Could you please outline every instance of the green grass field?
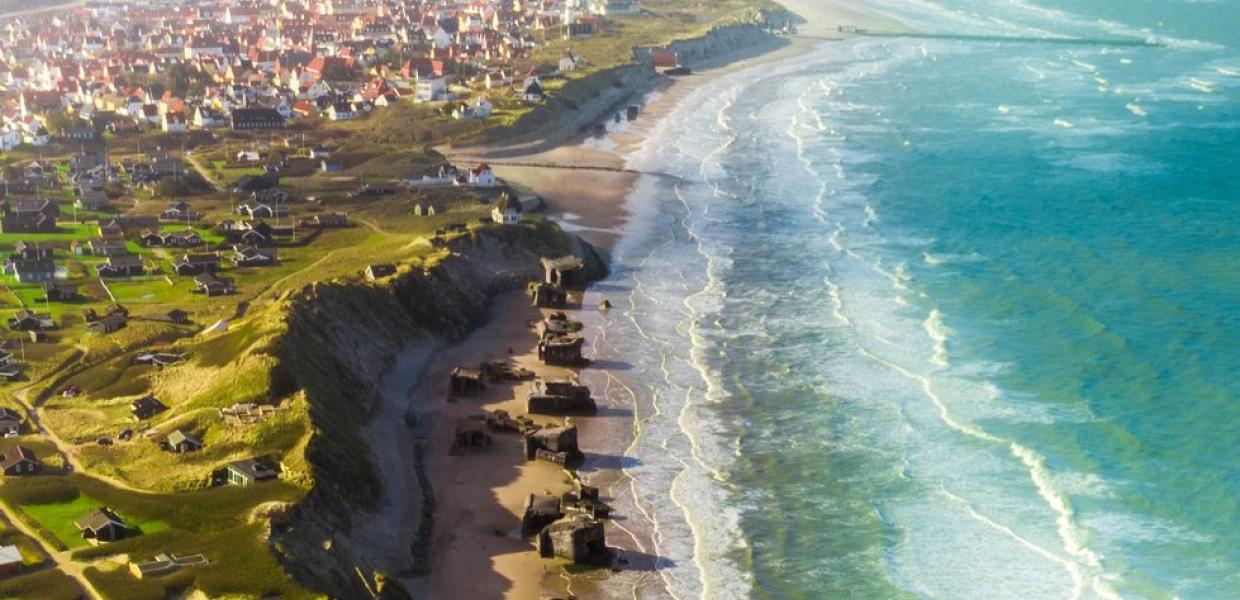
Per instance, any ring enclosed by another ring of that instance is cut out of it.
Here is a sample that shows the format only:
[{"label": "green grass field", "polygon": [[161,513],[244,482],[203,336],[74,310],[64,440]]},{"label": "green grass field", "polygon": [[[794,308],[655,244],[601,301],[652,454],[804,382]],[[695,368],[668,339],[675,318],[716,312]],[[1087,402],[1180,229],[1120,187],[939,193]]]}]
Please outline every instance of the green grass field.
[{"label": "green grass field", "polygon": [[4,517],[0,515],[0,546],[14,545],[18,548],[23,560],[23,568],[35,567],[42,564],[49,559],[37,543],[20,532]]},{"label": "green grass field", "polygon": [[70,222],[68,216],[62,215],[57,224],[57,231],[53,233],[0,233],[0,246],[10,246],[19,241],[25,241],[29,243],[42,242],[63,242],[63,246],[67,247],[68,242],[75,240],[84,240],[93,237],[96,230],[95,224],[83,222],[75,223]]},{"label": "green grass field", "polygon": [[[34,503],[20,505],[20,509],[41,525],[43,529],[51,533],[60,544],[67,548],[77,548],[89,545],[82,537],[74,521],[84,516],[90,509],[105,507],[104,503],[84,494],[79,494],[71,500],[52,503]],[[157,520],[135,520],[121,514],[132,533],[140,534],[150,534],[168,530],[167,524]]]}]

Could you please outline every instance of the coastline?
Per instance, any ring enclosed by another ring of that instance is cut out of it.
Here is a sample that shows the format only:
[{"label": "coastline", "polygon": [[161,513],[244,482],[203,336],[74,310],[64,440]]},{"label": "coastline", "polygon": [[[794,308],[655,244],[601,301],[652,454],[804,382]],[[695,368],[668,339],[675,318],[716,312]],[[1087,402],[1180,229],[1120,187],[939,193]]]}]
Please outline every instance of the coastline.
[{"label": "coastline", "polygon": [[[601,404],[598,416],[575,419],[586,461],[577,471],[585,482],[596,487],[618,517],[607,522],[607,543],[619,556],[618,568],[585,570],[568,576],[558,562],[542,559],[517,530],[528,493],[561,493],[572,488],[566,472],[551,464],[523,461],[518,439],[497,435],[489,449],[462,457],[447,456],[456,420],[483,410],[501,409],[522,415],[521,384],[490,386],[484,396],[445,404],[447,374],[453,368],[507,355],[518,365],[546,377],[569,375],[572,370],[542,366],[536,355],[537,336],[529,324],[542,316],[522,294],[507,294],[492,301],[490,321],[469,338],[438,353],[421,373],[401,375],[383,385],[389,394],[428,396],[433,410],[428,466],[439,507],[430,576],[415,581],[414,590],[430,596],[457,595],[504,598],[627,596],[670,597],[659,573],[658,544],[649,530],[628,524],[642,515],[627,480],[625,452],[637,434],[632,408],[614,400],[613,388],[624,396],[623,361],[595,353],[607,316],[596,308],[608,293],[605,284],[588,288],[579,306],[569,317],[585,323],[586,355],[596,362],[577,373]],[[492,165],[500,179],[543,198],[547,216],[595,247],[608,259],[633,222],[634,205],[647,195],[667,192],[661,177],[626,170],[627,159],[692,92],[726,75],[805,54],[836,37],[836,23],[890,26],[890,21],[840,3],[824,6],[798,0],[782,3],[803,20],[801,31],[816,37],[791,36],[695,64],[693,75],[661,79],[658,85],[630,101],[642,106],[637,120],[620,124],[604,136],[572,139],[549,150],[524,153],[500,146],[457,150],[457,162],[498,156],[504,163]],[[544,425],[559,419],[535,419]],[[424,383],[406,379],[412,374]]]}]

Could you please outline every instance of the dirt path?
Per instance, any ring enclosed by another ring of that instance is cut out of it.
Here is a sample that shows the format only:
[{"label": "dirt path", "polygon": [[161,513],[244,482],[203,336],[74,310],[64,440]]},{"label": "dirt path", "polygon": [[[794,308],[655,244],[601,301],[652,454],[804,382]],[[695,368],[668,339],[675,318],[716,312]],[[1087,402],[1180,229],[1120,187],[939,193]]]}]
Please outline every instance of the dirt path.
[{"label": "dirt path", "polygon": [[56,549],[22,521],[16,513],[5,503],[0,502],[0,510],[19,532],[35,541],[50,558],[56,568],[77,581],[87,597],[93,600],[102,600],[103,597],[88,579],[84,576],[84,569],[94,563],[85,563],[74,561],[69,550],[61,551]]},{"label": "dirt path", "polygon": [[224,185],[214,179],[210,174],[208,170],[204,168],[198,160],[197,156],[191,153],[186,156],[186,160],[195,171],[206,181],[211,184],[218,193],[227,194],[228,192]]},{"label": "dirt path", "polygon": [[39,407],[28,401],[29,386],[14,394],[14,398],[27,409],[28,419],[33,429],[52,444],[64,461],[67,471],[80,473],[109,484],[117,488],[136,493],[151,495],[156,493],[136,487],[121,480],[98,473],[90,472],[84,468],[78,459],[77,445],[67,442],[43,424],[40,417]]}]

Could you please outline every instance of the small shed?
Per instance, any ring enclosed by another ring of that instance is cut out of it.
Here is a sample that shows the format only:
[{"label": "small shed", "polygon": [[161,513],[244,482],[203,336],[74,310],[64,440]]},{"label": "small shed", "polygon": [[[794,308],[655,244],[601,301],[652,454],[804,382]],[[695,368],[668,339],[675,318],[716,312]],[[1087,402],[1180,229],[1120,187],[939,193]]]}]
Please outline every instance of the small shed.
[{"label": "small shed", "polygon": [[0,435],[15,435],[19,433],[23,419],[20,413],[7,407],[0,407]]},{"label": "small shed", "polygon": [[242,488],[259,482],[278,478],[278,474],[275,470],[266,464],[256,459],[248,459],[227,464],[225,469],[228,483]]},{"label": "small shed", "polygon": [[15,575],[20,572],[23,563],[23,559],[19,549],[14,545],[8,545],[6,546],[0,546],[0,577]]},{"label": "small shed", "polygon": [[131,412],[136,420],[143,420],[167,410],[167,406],[158,400],[154,396],[148,395],[131,402]]},{"label": "small shed", "polygon": [[395,274],[396,270],[395,265],[389,264],[372,264],[367,267],[364,273],[367,280],[374,281]]},{"label": "small shed", "polygon": [[88,324],[87,327],[91,332],[102,335],[113,333],[122,329],[127,325],[128,318],[125,314],[117,312],[98,319]]},{"label": "small shed", "polygon": [[166,437],[169,450],[178,453],[185,453],[199,450],[203,448],[203,443],[181,429],[176,429]]},{"label": "small shed", "polygon": [[662,49],[652,51],[650,56],[652,66],[656,68],[673,68],[679,66],[679,57],[677,53],[673,51]]}]

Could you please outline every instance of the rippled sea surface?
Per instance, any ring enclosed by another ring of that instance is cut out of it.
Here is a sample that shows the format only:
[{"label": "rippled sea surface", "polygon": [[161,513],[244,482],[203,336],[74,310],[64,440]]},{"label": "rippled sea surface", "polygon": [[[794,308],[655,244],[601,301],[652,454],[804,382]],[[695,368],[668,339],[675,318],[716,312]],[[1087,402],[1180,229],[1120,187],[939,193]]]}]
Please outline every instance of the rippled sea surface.
[{"label": "rippled sea surface", "polygon": [[627,461],[672,594],[682,598],[1240,598],[1240,76],[1240,3],[1228,1],[892,2],[877,7],[923,31],[960,35],[1147,40],[1152,45],[1013,43],[951,38],[864,38],[823,45],[808,56],[725,77],[694,92],[631,160],[633,167],[666,174],[644,181],[631,232],[616,252],[606,350],[632,366],[620,375],[635,392],[636,438]]}]

